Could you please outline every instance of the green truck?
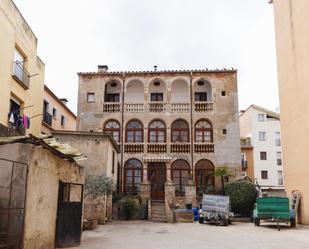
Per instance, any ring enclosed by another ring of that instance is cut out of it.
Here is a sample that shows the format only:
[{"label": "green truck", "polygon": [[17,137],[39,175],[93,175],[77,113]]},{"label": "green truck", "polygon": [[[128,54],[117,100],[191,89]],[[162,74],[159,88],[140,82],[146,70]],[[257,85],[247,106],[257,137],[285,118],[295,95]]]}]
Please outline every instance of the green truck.
[{"label": "green truck", "polygon": [[259,197],[261,198],[257,198],[256,205],[253,216],[254,216],[254,222],[256,226],[260,226],[260,221],[275,222],[277,225],[278,230],[280,230],[280,227],[279,222],[283,222],[288,224],[292,227],[296,227],[295,214],[295,210],[291,209],[290,210],[290,205],[289,198],[285,197]]}]

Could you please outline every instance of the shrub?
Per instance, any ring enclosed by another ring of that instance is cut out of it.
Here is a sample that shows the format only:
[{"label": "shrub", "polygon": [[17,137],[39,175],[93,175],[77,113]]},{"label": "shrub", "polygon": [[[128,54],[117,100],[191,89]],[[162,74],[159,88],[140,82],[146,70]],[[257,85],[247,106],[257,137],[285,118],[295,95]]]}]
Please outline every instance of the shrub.
[{"label": "shrub", "polygon": [[136,200],[137,198],[129,196],[125,197],[124,197],[121,202],[124,212],[126,219],[128,220],[132,218],[133,211],[135,210],[136,206]]},{"label": "shrub", "polygon": [[91,195],[95,198],[101,196],[106,193],[111,193],[112,189],[112,179],[103,175],[99,176],[87,174],[85,180],[85,196]]},{"label": "shrub", "polygon": [[256,201],[257,193],[255,185],[249,182],[241,181],[236,181],[227,184],[225,190],[225,195],[231,196],[230,197],[232,213],[233,211],[235,214],[239,214],[243,216],[250,216],[254,207],[255,201]]}]

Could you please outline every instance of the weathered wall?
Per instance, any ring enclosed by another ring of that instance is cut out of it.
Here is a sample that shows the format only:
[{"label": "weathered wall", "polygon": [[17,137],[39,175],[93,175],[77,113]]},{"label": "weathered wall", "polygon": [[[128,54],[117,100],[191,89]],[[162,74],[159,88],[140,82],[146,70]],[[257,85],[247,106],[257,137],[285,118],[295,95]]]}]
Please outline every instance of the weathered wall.
[{"label": "weathered wall", "polygon": [[[22,103],[22,107],[33,106],[22,111],[22,113],[30,117],[40,114],[42,114],[43,104],[43,86],[45,65],[37,55],[37,39],[31,29],[26,22],[12,0],[0,0],[0,35],[1,39],[0,48],[0,90],[1,94],[0,103],[0,123],[7,125],[8,123],[8,115],[10,104],[10,99],[12,95]],[[39,74],[30,78],[30,88],[26,90],[12,78],[14,55],[14,49],[17,47],[26,57],[25,67],[31,75]],[[41,133],[41,124],[42,116],[40,115],[30,120],[31,124],[30,129],[26,132],[38,135]]]},{"label": "weathered wall", "polygon": [[14,144],[0,145],[0,157],[29,164],[29,169],[26,196],[25,220],[24,241],[24,249],[55,249],[56,219],[57,215],[58,195],[59,181],[70,183],[77,183],[84,184],[84,169],[76,164],[60,158],[56,156],[49,151],[33,145],[16,143]]},{"label": "weathered wall", "polygon": [[309,135],[308,131],[309,123],[309,73],[308,69],[309,61],[309,38],[308,34],[309,16],[309,1],[305,0],[285,1],[275,0],[274,3],[277,55],[278,75],[280,104],[282,137],[283,147],[284,171],[287,194],[296,189],[302,191],[301,212],[300,221],[305,224],[309,224],[309,196],[308,167],[309,155],[308,151],[309,145]]}]

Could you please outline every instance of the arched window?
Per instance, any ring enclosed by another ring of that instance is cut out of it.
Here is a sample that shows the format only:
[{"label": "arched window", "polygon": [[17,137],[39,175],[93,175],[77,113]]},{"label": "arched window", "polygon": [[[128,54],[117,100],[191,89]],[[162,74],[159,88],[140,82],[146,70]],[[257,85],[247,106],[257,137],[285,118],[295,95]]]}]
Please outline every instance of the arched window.
[{"label": "arched window", "polygon": [[126,127],[126,142],[131,143],[142,143],[143,141],[143,126],[141,122],[137,120],[133,120],[129,121]]},{"label": "arched window", "polygon": [[173,183],[175,187],[175,192],[177,196],[184,196],[185,194],[185,187],[188,181],[190,174],[190,167],[188,163],[184,160],[177,160],[172,164],[171,171],[171,175]]},{"label": "arched window", "polygon": [[171,129],[171,139],[173,143],[178,142],[189,142],[189,126],[187,122],[183,120],[177,120],[173,122]]},{"label": "arched window", "polygon": [[195,176],[197,192],[201,196],[206,190],[211,191],[215,186],[214,166],[211,161],[210,161],[206,159],[201,159],[203,160],[198,161],[195,168]]},{"label": "arched window", "polygon": [[140,185],[142,181],[142,164],[139,160],[135,159],[129,159],[125,164],[124,170],[125,182],[124,181],[125,189],[125,194],[130,195],[135,195],[139,193],[140,191]]},{"label": "arched window", "polygon": [[150,123],[149,128],[149,142],[152,143],[165,143],[166,139],[166,132],[165,125],[162,121],[158,120],[154,120],[154,121]]},{"label": "arched window", "polygon": [[204,119],[203,120],[199,120],[195,125],[195,142],[199,142],[204,143],[209,142],[213,142],[213,131],[212,126],[210,122]]},{"label": "arched window", "polygon": [[104,127],[104,133],[106,134],[110,134],[114,139],[117,143],[120,143],[120,126],[118,121],[114,120],[111,120],[107,122],[106,123]]}]

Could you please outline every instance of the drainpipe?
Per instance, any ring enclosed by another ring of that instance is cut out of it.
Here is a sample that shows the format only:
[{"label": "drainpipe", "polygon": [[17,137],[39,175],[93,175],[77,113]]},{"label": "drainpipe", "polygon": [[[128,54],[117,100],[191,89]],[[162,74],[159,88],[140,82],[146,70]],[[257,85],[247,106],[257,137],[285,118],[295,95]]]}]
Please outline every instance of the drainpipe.
[{"label": "drainpipe", "polygon": [[123,186],[124,180],[123,182],[124,166],[124,98],[125,80],[125,74],[123,71],[122,78],[122,95],[121,112],[121,148],[121,173],[120,177],[121,181],[120,180],[121,184],[120,192],[123,193],[124,185]]},{"label": "drainpipe", "polygon": [[190,71],[190,100],[191,104],[190,113],[191,131],[191,163],[191,169],[192,179],[194,182],[193,175],[193,171],[194,167],[193,162],[194,164],[193,158],[194,146],[193,142],[194,138],[193,135],[194,137],[193,128],[194,130],[193,123],[193,84],[193,73],[194,72]]}]

